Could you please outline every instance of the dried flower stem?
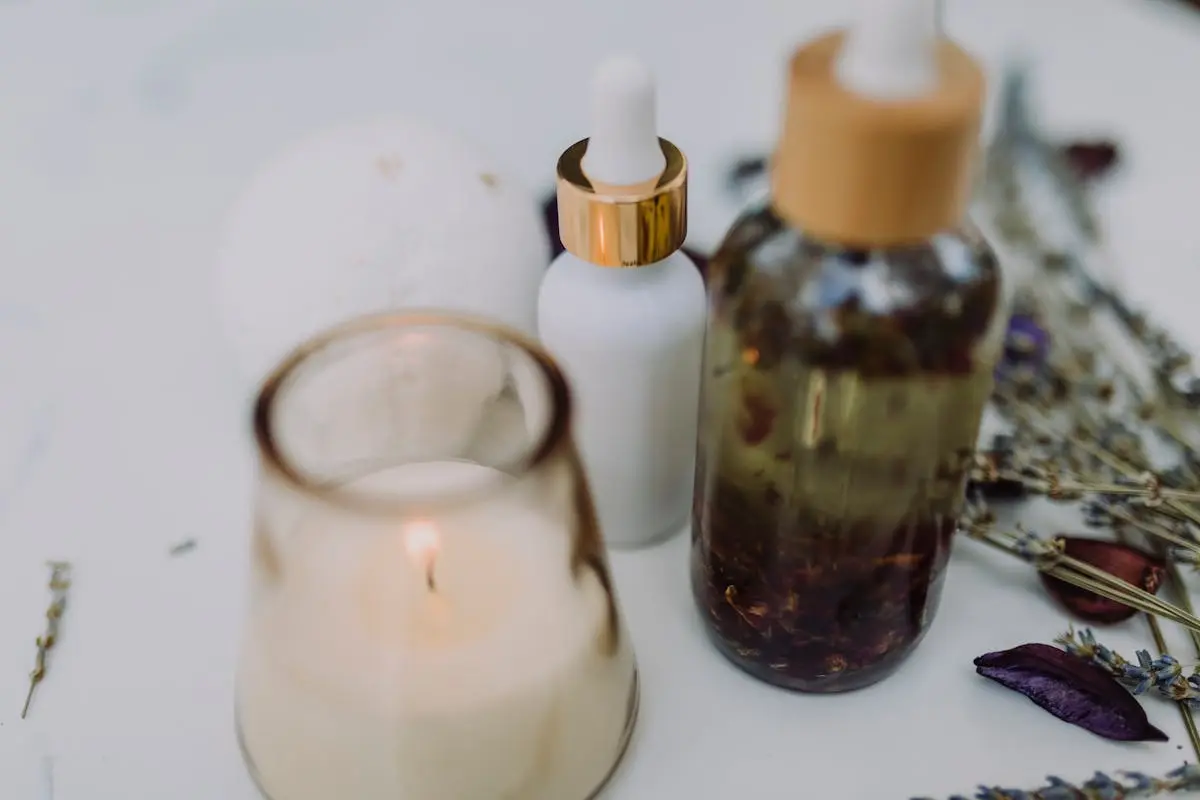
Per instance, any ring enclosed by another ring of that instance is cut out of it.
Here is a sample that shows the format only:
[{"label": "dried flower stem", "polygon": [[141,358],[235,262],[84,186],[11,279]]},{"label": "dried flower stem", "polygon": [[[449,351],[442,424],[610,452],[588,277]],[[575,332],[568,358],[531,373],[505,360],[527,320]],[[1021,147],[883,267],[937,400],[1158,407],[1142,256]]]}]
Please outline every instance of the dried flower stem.
[{"label": "dried flower stem", "polygon": [[998,469],[993,472],[985,470],[977,473],[983,479],[1012,481],[1021,483],[1029,491],[1056,499],[1073,499],[1080,494],[1089,493],[1141,497],[1153,500],[1180,500],[1189,502],[1200,501],[1200,492],[1165,488],[1158,484],[1153,475],[1140,476],[1143,485],[1125,483],[1105,483],[1081,480],[1049,474],[1044,477],[1031,476],[1017,470]]},{"label": "dried flower stem", "polygon": [[[1184,676],[1182,665],[1170,655],[1159,621],[1153,614],[1146,615],[1159,657],[1153,659],[1145,649],[1136,652],[1137,663],[1129,661],[1118,653],[1099,643],[1090,629],[1085,629],[1077,636],[1073,628],[1054,641],[1070,653],[1104,668],[1135,695],[1140,695],[1153,688],[1162,696],[1177,703],[1182,721],[1196,757],[1200,762],[1200,733],[1192,712],[1193,708],[1200,707],[1200,681],[1193,667],[1193,677]],[[1193,632],[1193,636],[1200,638],[1200,634]]]},{"label": "dried flower stem", "polygon": [[1145,534],[1169,543],[1181,550],[1187,550],[1200,557],[1200,543],[1178,534],[1163,527],[1141,519],[1122,508],[1111,504],[1103,503],[1098,506],[1112,519],[1137,529]]},{"label": "dried flower stem", "polygon": [[[1200,765],[1187,764],[1159,778],[1138,772],[1121,771],[1118,778],[1113,778],[1104,773],[1098,772],[1089,780],[1078,786],[1053,776],[1047,777],[1047,785],[1031,790],[980,786],[970,800],[1109,800],[1157,797],[1161,795],[1200,789]],[[956,795],[949,800],[969,800],[966,796]]]},{"label": "dried flower stem", "polygon": [[1177,623],[1191,630],[1200,631],[1200,618],[1166,601],[1095,566],[1065,554],[1060,540],[1047,540],[1026,529],[1015,531],[999,531],[994,528],[989,512],[981,511],[980,501],[975,500],[961,524],[961,529],[971,537],[1005,553],[1018,557],[1030,563],[1041,572],[1130,607]]},{"label": "dried flower stem", "polygon": [[69,562],[55,561],[48,563],[51,573],[48,585],[52,596],[51,602],[45,614],[47,622],[44,633],[36,639],[37,653],[34,669],[30,672],[30,684],[21,715],[22,720],[26,718],[36,689],[44,679],[47,671],[47,658],[49,651],[56,645],[61,620],[66,608],[68,594],[71,584],[71,566]]},{"label": "dried flower stem", "polygon": [[[1178,566],[1168,560],[1167,566],[1170,589],[1176,597],[1177,601],[1184,610],[1194,614],[1194,609],[1189,593]],[[1197,762],[1200,763],[1200,731],[1190,705],[1186,707],[1180,706],[1186,730],[1197,756]],[[1200,659],[1200,632],[1188,629],[1189,637],[1192,643],[1194,657]],[[1156,645],[1165,654],[1165,640],[1159,628],[1152,624],[1152,632],[1155,637]],[[1197,671],[1193,670],[1193,678]]]},{"label": "dried flower stem", "polygon": [[[1113,454],[1086,441],[1074,437],[1072,443],[1108,465],[1109,467],[1131,479],[1152,480],[1158,487],[1159,483],[1158,477],[1151,474],[1139,474],[1133,466]],[[1164,505],[1196,524],[1200,524],[1200,512],[1185,502],[1190,499],[1173,490],[1158,488],[1157,495],[1161,498]],[[1188,492],[1182,494],[1189,495],[1196,494]]]},{"label": "dried flower stem", "polygon": [[[1200,732],[1192,712],[1193,707],[1197,704],[1190,699],[1186,701],[1181,700],[1177,702],[1178,709],[1192,748],[1198,762],[1200,762]],[[1162,632],[1161,626],[1156,617],[1148,614],[1146,616],[1156,647],[1163,657],[1169,657],[1166,640]],[[1187,686],[1190,691],[1194,689],[1189,681],[1180,674],[1171,683],[1181,682]]]},{"label": "dried flower stem", "polygon": [[[1195,492],[1184,492],[1163,488],[1158,476],[1141,470],[1108,450],[1078,436],[1066,436],[1070,444],[1098,460],[1123,477],[1142,484],[1142,489],[1148,491],[1150,496],[1145,499],[1148,508],[1161,505],[1196,524],[1200,524],[1200,512],[1187,502]],[[1026,404],[1022,409],[1021,420],[1044,436],[1057,438],[1061,436],[1045,418],[1034,413]]]},{"label": "dried flower stem", "polygon": [[[1141,695],[1152,690],[1166,699],[1200,707],[1200,677],[1194,684],[1183,673],[1184,667],[1169,654],[1163,653],[1158,657],[1152,657],[1148,651],[1142,650],[1137,651],[1135,661],[1130,661],[1117,652],[1097,641],[1091,628],[1077,632],[1073,628],[1056,638],[1054,642],[1075,656],[1090,661],[1104,669],[1136,695]],[[1161,653],[1165,648],[1160,631],[1154,636]]]},{"label": "dried flower stem", "polygon": [[[986,463],[973,471],[972,477],[986,484],[1001,481],[1022,485],[1029,492],[1041,495],[1053,500],[1075,500],[1081,495],[1091,493],[1110,496],[1129,495],[1152,499],[1163,494],[1152,489],[1133,487],[1123,484],[1107,484],[1065,479],[1052,475],[1045,477],[1035,477],[1018,470],[1000,469],[991,464]],[[1200,564],[1200,542],[1173,532],[1161,526],[1150,523],[1134,515],[1117,505],[1099,499],[1094,505],[1109,517],[1136,528],[1147,534],[1168,542],[1180,550],[1189,551],[1192,555],[1190,562]],[[981,454],[980,458],[986,460],[989,456]]]},{"label": "dried flower stem", "polygon": [[[1200,693],[1190,679],[1183,676],[1181,669],[1172,674],[1167,670],[1161,670],[1164,679],[1154,681],[1161,692],[1169,688],[1172,699],[1176,700],[1179,713],[1198,763],[1200,763],[1200,733],[1193,712],[1193,707],[1200,703]],[[1145,614],[1157,650],[1161,654],[1159,660],[1151,662],[1151,666],[1157,664],[1165,666],[1168,660],[1174,662],[1168,651],[1168,646],[1159,621],[1154,615]],[[1192,612],[1190,598],[1177,570],[1168,573],[1168,590],[1175,594],[1185,611]],[[1122,543],[1128,543],[1128,537],[1124,531],[1118,529],[1117,536]],[[1200,642],[1200,633],[1190,630],[1194,645]],[[1140,650],[1137,654],[1140,663],[1148,654]],[[1186,693],[1186,697],[1173,696],[1179,693]],[[1164,548],[1160,546],[1155,548],[1161,552]],[[1197,673],[1193,667],[1193,676]]]}]

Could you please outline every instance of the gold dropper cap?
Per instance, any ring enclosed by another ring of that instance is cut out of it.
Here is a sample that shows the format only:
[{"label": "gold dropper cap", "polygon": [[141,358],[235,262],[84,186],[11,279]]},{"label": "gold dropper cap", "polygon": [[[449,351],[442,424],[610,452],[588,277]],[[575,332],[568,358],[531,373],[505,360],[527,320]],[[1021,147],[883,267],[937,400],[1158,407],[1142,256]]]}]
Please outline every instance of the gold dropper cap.
[{"label": "gold dropper cap", "polygon": [[781,217],[822,240],[862,247],[883,247],[921,241],[958,224],[966,211],[976,158],[985,87],[982,69],[968,53],[944,38],[938,45],[939,86],[928,94],[914,99],[882,100],[858,95],[840,84],[835,67],[846,35],[834,32],[801,48],[791,61],[789,91],[784,127],[771,167],[772,203]]},{"label": "gold dropper cap", "polygon": [[589,180],[583,166],[589,140],[584,139],[569,147],[559,159],[557,169],[557,196],[561,242],[566,250],[582,260],[605,267],[638,267],[661,261],[682,247],[687,235],[687,160],[674,144],[660,137],[659,141],[666,164],[659,177],[637,184],[617,186]]}]

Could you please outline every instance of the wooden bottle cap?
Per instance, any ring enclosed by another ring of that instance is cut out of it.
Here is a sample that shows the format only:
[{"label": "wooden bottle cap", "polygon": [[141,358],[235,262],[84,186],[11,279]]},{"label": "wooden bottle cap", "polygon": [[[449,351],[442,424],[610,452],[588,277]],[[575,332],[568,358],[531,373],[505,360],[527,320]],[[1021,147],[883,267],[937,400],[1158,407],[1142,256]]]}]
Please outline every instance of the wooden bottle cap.
[{"label": "wooden bottle cap", "polygon": [[984,72],[972,57],[952,42],[942,41],[938,55],[941,82],[936,91],[919,98],[889,102],[860,96],[840,86],[834,69],[845,35],[839,32],[825,36],[799,49],[791,63],[789,93],[783,132],[771,166],[772,201],[780,217],[823,240],[861,247],[882,247],[921,241],[960,223],[968,204],[977,151],[985,88]]}]

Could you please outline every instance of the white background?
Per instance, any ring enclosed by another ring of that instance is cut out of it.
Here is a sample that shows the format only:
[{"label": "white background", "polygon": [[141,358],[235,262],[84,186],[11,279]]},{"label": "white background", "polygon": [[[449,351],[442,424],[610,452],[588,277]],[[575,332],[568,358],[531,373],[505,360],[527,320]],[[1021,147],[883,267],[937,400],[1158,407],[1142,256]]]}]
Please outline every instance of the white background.
[{"label": "white background", "polygon": [[[559,150],[586,133],[583,87],[592,62],[614,48],[636,51],[651,61],[661,80],[661,129],[689,153],[693,166],[693,243],[711,245],[736,211],[720,192],[722,169],[735,155],[769,147],[776,119],[784,55],[794,42],[839,19],[839,3],[798,0],[506,0],[502,2],[347,0],[0,0],[0,798],[44,800],[42,766],[52,763],[57,800],[254,800],[234,743],[231,706],[232,670],[243,600],[251,458],[246,431],[246,394],[219,331],[211,264],[222,215],[254,167],[290,139],[322,125],[397,110],[428,116],[480,140],[531,187],[547,188]],[[705,644],[687,587],[685,535],[655,550],[613,559],[640,660],[645,693],[634,746],[605,800],[883,798],[970,791],[980,781],[1030,788],[1048,771],[1081,781],[1097,769],[1167,770],[1189,755],[1175,708],[1150,700],[1152,719],[1173,736],[1170,744],[1118,746],[1052,719],[1021,698],[975,676],[970,660],[981,652],[1054,637],[1067,623],[1026,570],[962,541],[954,559],[940,616],[925,644],[902,673],[870,690],[839,697],[795,697],[745,679]],[[1193,346],[1200,346],[1200,316],[1195,312],[1200,246],[1194,187],[1200,178],[1200,14],[1148,0],[957,0],[947,10],[948,29],[994,65],[1017,47],[1035,60],[1042,117],[1057,132],[1119,134],[1128,159],[1101,199],[1130,291]],[[74,559],[76,583],[64,634],[28,721],[18,717],[46,601],[44,559]],[[1143,622],[1135,620],[1103,637],[1126,652],[1150,642]],[[167,548],[190,536],[200,542],[193,554],[172,560]],[[1037,513],[1029,517],[1049,532],[1072,519]]]}]

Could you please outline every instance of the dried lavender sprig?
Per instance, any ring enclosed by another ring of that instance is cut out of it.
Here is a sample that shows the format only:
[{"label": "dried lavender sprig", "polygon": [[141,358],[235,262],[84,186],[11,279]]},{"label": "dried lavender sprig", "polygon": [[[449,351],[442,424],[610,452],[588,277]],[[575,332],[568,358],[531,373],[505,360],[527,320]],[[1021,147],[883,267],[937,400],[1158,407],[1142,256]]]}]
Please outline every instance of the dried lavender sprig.
[{"label": "dried lavender sprig", "polygon": [[61,619],[66,610],[68,594],[71,584],[71,563],[63,561],[53,561],[48,563],[51,573],[48,586],[51,593],[51,602],[45,614],[47,622],[44,633],[36,639],[37,651],[35,667],[30,674],[30,684],[21,715],[22,720],[26,718],[36,689],[44,679],[47,671],[47,659],[49,651],[54,647],[57,641]]},{"label": "dried lavender sprig", "polygon": [[1114,530],[1119,530],[1126,525],[1172,546],[1163,554],[1171,559],[1181,561],[1193,566],[1200,566],[1200,545],[1190,533],[1181,534],[1164,525],[1149,522],[1141,518],[1129,508],[1128,499],[1109,496],[1102,496],[1084,501],[1082,508],[1086,524],[1093,527],[1108,527]]},{"label": "dried lavender sprig", "polygon": [[[1136,366],[1107,352],[1107,366],[1134,397],[1136,414],[1154,432],[1178,445],[1186,460],[1194,461],[1198,447],[1193,438],[1177,427],[1179,410],[1200,405],[1200,377],[1190,365],[1190,354],[1163,330],[1156,328],[1115,290],[1110,257],[1102,245],[1102,234],[1091,211],[1086,184],[1071,170],[1065,168],[1059,149],[1050,146],[1033,121],[1022,71],[1009,68],[999,130],[987,152],[982,214],[993,216],[1001,237],[1026,256],[1035,273],[1024,280],[1038,285],[1033,307],[1046,312],[1047,299],[1056,304],[1049,314],[1037,314],[1043,320],[1064,320],[1054,338],[1060,355],[1078,363],[1095,360],[1097,337],[1080,338],[1081,327],[1073,320],[1096,313],[1125,334],[1116,348],[1127,357],[1138,351]],[[1039,186],[1052,186],[1078,235],[1064,240],[1062,225],[1055,225],[1050,236],[1041,224],[1022,178],[1032,169],[1039,174]],[[1065,385],[1084,389],[1089,369],[1066,379]],[[1022,384],[1051,384],[1034,376]]]},{"label": "dried lavender sprig", "polygon": [[[1018,469],[1002,467],[999,462],[1008,456],[990,451],[976,453],[976,463],[969,475],[970,480],[981,487],[1005,483],[1017,486],[1029,493],[1044,496],[1052,500],[1073,501],[1092,493],[1100,497],[1085,501],[1085,511],[1094,518],[1093,524],[1110,524],[1114,518],[1141,528],[1146,524],[1131,513],[1129,508],[1156,509],[1168,500],[1189,498],[1197,493],[1165,489],[1158,477],[1151,473],[1144,473],[1135,478],[1118,478],[1112,483],[1065,477],[1058,471],[1044,467],[1027,464]],[[1145,526],[1145,532],[1168,541],[1177,547],[1200,554],[1200,541],[1190,533],[1195,529],[1194,523],[1185,536],[1160,526]]]},{"label": "dried lavender sprig", "polygon": [[1160,487],[1154,498],[1148,498],[1143,504],[1148,508],[1154,509],[1161,508],[1200,525],[1200,512],[1181,497],[1162,494],[1161,488],[1164,483],[1159,475],[1139,469],[1104,447],[1075,436],[1065,437],[1058,433],[1050,422],[1025,404],[1021,410],[1020,421],[1033,429],[1040,435],[1054,439],[1060,439],[1091,456],[1115,472],[1120,480],[1133,485],[1141,485],[1145,488]]},{"label": "dried lavender sprig", "polygon": [[[1003,111],[1000,123],[1000,134],[993,139],[986,158],[988,195],[1002,234],[1029,252],[1055,252],[1039,229],[1018,176],[1017,161],[1028,164],[1032,158],[1055,191],[1079,235],[1076,242],[1097,251],[1103,237],[1083,183],[1065,164],[1060,154],[1046,142],[1036,127],[1028,107],[1027,77],[1019,67],[1006,70]],[[1102,305],[1125,330],[1128,339],[1139,347],[1161,386],[1171,398],[1190,408],[1200,407],[1200,376],[1191,368],[1188,352],[1164,330],[1151,324],[1145,315],[1133,310],[1124,298],[1112,289],[1106,277],[1097,276],[1083,258],[1075,257],[1042,271],[1055,274],[1059,282],[1072,281],[1077,288],[1076,295],[1090,305]]]},{"label": "dried lavender sprig", "polygon": [[[1187,697],[1176,702],[1176,706],[1187,735],[1190,744],[1198,762],[1200,762],[1200,728],[1197,724],[1192,708],[1196,703],[1195,698]],[[1182,581],[1178,569],[1167,561],[1169,579],[1166,585],[1166,591],[1173,594],[1183,610],[1194,613],[1187,590]],[[1146,613],[1146,619],[1151,632],[1155,647],[1162,657],[1170,657],[1168,646],[1159,618]],[[1128,545],[1128,536],[1123,528],[1117,527],[1116,532],[1118,541]],[[1160,557],[1164,556],[1163,551],[1167,549],[1161,542],[1151,542]],[[1200,642],[1200,635],[1195,631],[1189,631],[1193,643]],[[1184,680],[1184,687],[1192,688],[1191,679]],[[1192,665],[1193,675],[1197,673],[1197,667]],[[1139,652],[1138,657],[1141,663],[1142,657]]]},{"label": "dried lavender sprig", "polygon": [[[1109,800],[1156,797],[1161,795],[1200,789],[1200,765],[1186,764],[1160,777],[1151,776],[1141,772],[1120,771],[1117,779],[1099,771],[1087,782],[1077,785],[1054,776],[1046,777],[1047,785],[1031,790],[979,786],[973,796],[954,795],[948,800]],[[914,798],[914,800],[932,800],[932,798]]]},{"label": "dried lavender sprig", "polygon": [[[972,472],[971,478],[984,483],[1005,480],[1022,483],[1030,492],[1045,495],[1053,499],[1073,499],[1085,493],[1106,494],[1144,499],[1148,505],[1158,505],[1168,498],[1192,502],[1200,501],[1200,492],[1166,488],[1159,477],[1146,471],[1135,478],[1119,478],[1114,482],[1085,481],[1073,477],[1063,476],[1052,470],[1028,467],[1024,470],[998,469],[993,464],[979,464]],[[993,456],[989,453],[980,453],[978,457],[986,459]],[[1028,474],[1032,468],[1036,474]]]},{"label": "dried lavender sprig", "polygon": [[188,553],[197,547],[197,541],[189,538],[171,547],[168,552],[173,557],[181,556]]},{"label": "dried lavender sprig", "polygon": [[994,517],[981,497],[976,496],[968,499],[960,525],[965,534],[996,549],[1031,563],[1039,571],[1085,590],[1143,612],[1173,621],[1191,630],[1200,631],[1200,618],[1140,588],[1082,560],[1066,555],[1060,539],[1047,539],[1019,524],[1014,532],[995,529]]},{"label": "dried lavender sprig", "polygon": [[[1198,761],[1200,761],[1200,728],[1197,724],[1193,710],[1193,704],[1188,701],[1181,701],[1176,704],[1190,743]],[[1169,655],[1165,638],[1162,631],[1162,627],[1158,619],[1152,615],[1145,615],[1147,619],[1156,647],[1163,656]],[[1197,632],[1191,631],[1190,633],[1195,636]],[[1192,609],[1184,607],[1187,611]]]},{"label": "dried lavender sprig", "polygon": [[1147,650],[1136,650],[1136,662],[1131,662],[1115,651],[1097,641],[1092,629],[1084,629],[1078,633],[1072,628],[1053,641],[1077,657],[1090,661],[1108,672],[1134,695],[1141,695],[1153,689],[1158,695],[1173,701],[1186,703],[1194,708],[1200,708],[1200,678],[1195,671],[1189,677],[1183,674],[1183,665],[1168,653],[1153,658]]}]

